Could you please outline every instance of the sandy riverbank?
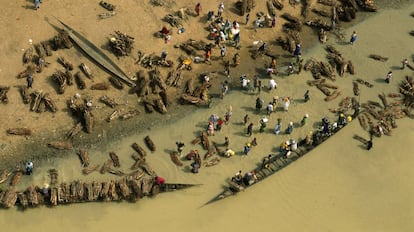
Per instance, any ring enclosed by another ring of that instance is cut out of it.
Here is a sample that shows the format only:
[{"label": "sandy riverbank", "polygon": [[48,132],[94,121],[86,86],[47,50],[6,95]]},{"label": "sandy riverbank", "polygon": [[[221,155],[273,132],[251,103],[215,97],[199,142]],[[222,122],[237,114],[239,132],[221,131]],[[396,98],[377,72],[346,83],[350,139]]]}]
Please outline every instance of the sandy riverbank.
[{"label": "sandy riverbank", "polygon": [[[265,155],[276,150],[277,146],[290,136],[284,135],[275,136],[271,133],[277,117],[281,117],[285,127],[288,120],[298,122],[304,113],[309,113],[311,117],[307,125],[294,131],[293,138],[303,137],[325,115],[336,118],[326,109],[336,107],[339,100],[328,103],[323,102],[323,95],[315,89],[310,89],[312,100],[305,104],[299,102],[291,106],[288,113],[279,112],[271,116],[266,133],[262,134],[255,133],[259,142],[248,157],[238,156],[223,160],[219,165],[209,168],[202,168],[197,176],[174,166],[168,156],[169,150],[174,149],[176,140],[186,141],[186,151],[196,147],[189,144],[196,134],[204,128],[209,115],[213,113],[223,115],[227,105],[232,105],[234,111],[231,123],[211,139],[222,143],[225,134],[230,136],[232,149],[240,152],[244,143],[251,140],[244,136],[244,128],[240,123],[245,113],[250,113],[252,122],[257,122],[262,116],[253,113],[255,95],[233,91],[222,101],[209,108],[200,108],[194,113],[177,121],[173,124],[153,129],[150,133],[158,147],[158,153],[149,156],[149,161],[157,172],[172,182],[203,183],[203,186],[176,193],[160,195],[153,199],[145,199],[135,204],[95,204],[75,205],[53,209],[43,208],[28,211],[23,213],[12,210],[0,212],[0,223],[5,229],[15,231],[31,230],[48,231],[64,228],[68,231],[105,231],[119,229],[144,229],[148,231],[158,231],[162,230],[181,231],[248,231],[260,229],[294,231],[411,231],[413,227],[413,195],[414,187],[412,183],[414,158],[410,155],[414,150],[410,140],[414,137],[412,119],[397,120],[399,127],[391,136],[374,140],[374,149],[368,152],[360,147],[360,143],[352,139],[353,134],[367,135],[356,122],[347,127],[324,144],[276,175],[237,196],[209,206],[200,207],[219,192],[226,179],[240,169],[249,170]],[[361,101],[376,99],[379,92],[396,92],[397,80],[413,73],[408,70],[395,70],[393,83],[389,86],[382,81],[387,71],[399,65],[403,57],[411,57],[414,51],[402,48],[411,48],[412,38],[407,34],[411,27],[409,13],[414,10],[413,4],[402,10],[387,10],[348,30],[346,36],[354,30],[358,30],[359,38],[355,46],[335,45],[343,54],[354,62],[358,74],[354,77],[348,76],[335,82],[343,89],[343,96],[352,96],[352,78],[360,77],[374,83],[374,89],[362,88]],[[51,162],[38,169],[28,182],[41,184],[48,179],[45,171],[51,167],[58,167],[62,181],[80,177],[80,167],[76,155],[67,159]],[[275,94],[300,99],[306,87],[305,81],[311,79],[310,72],[299,75],[278,79],[279,89],[272,93],[264,92],[259,96],[268,101]],[[121,162],[129,165],[130,144],[143,138],[148,132],[129,137],[109,146],[121,156]],[[317,46],[304,54],[305,59],[312,57],[322,60],[325,55],[322,46]],[[388,63],[380,63],[366,58],[371,52],[390,57]],[[98,148],[91,150],[91,157],[96,163],[106,159],[106,155]],[[86,178],[112,178],[109,176],[101,177],[96,173]],[[395,22],[408,22],[400,27],[394,27]],[[390,36],[382,37],[385,27]]]}]

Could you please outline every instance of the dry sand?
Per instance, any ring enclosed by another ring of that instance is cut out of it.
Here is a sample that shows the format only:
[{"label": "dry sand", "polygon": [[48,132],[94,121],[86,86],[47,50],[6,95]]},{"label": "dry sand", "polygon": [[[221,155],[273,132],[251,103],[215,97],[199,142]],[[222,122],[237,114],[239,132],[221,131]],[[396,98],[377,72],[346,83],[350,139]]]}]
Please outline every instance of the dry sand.
[{"label": "dry sand", "polygon": [[[281,112],[271,115],[267,130],[263,135],[255,132],[259,145],[253,149],[248,157],[238,155],[229,159],[223,159],[218,166],[200,169],[200,173],[195,175],[188,172],[188,168],[176,168],[169,159],[168,152],[175,148],[175,141],[182,140],[186,142],[185,152],[198,147],[190,145],[190,141],[205,127],[209,116],[213,113],[223,116],[227,105],[233,105],[233,120],[211,139],[220,143],[227,134],[230,138],[232,148],[240,154],[244,143],[252,139],[244,136],[245,128],[240,124],[246,111],[256,124],[262,115],[253,114],[255,95],[247,94],[234,90],[222,101],[215,101],[213,108],[201,108],[172,124],[153,128],[109,145],[110,149],[116,151],[121,157],[121,163],[130,166],[131,142],[141,141],[149,133],[157,145],[158,151],[147,158],[159,175],[166,177],[168,182],[202,183],[202,186],[178,192],[158,195],[154,200],[146,198],[134,204],[123,203],[119,204],[81,204],[57,207],[52,209],[44,207],[27,211],[23,213],[15,210],[0,210],[0,225],[6,231],[57,231],[108,231],[112,230],[181,231],[245,231],[258,230],[309,231],[412,231],[414,227],[414,187],[412,181],[414,174],[412,167],[414,163],[412,139],[414,135],[414,127],[411,119],[398,120],[398,129],[394,130],[392,136],[374,139],[374,148],[368,152],[352,136],[357,133],[367,139],[367,135],[355,121],[317,148],[282,171],[238,195],[210,205],[202,206],[221,191],[226,179],[241,169],[245,171],[252,169],[267,153],[276,152],[279,143],[291,137],[271,134],[277,118],[281,117],[285,128],[288,121],[298,122],[305,113],[311,114],[307,126],[294,129],[293,138],[301,138],[319,122],[321,117],[328,115],[333,121],[335,116],[326,109],[335,107],[340,99],[326,104],[321,93],[311,87],[311,102],[305,104],[298,101],[287,113]],[[414,53],[412,39],[408,34],[412,19],[408,16],[414,9],[414,4],[409,4],[404,9],[383,11],[346,31],[344,35],[350,35],[353,30],[357,30],[359,37],[355,46],[336,44],[334,37],[328,42],[335,45],[345,56],[353,61],[358,75],[341,78],[335,83],[341,86],[344,96],[352,96],[352,79],[359,77],[374,83],[374,89],[362,88],[361,102],[371,99],[377,100],[378,93],[396,92],[398,80],[413,73],[408,70],[397,70],[403,57],[411,58]],[[46,170],[52,167],[60,170],[60,180],[65,181],[80,177],[80,165],[75,155],[61,160],[54,160],[36,169],[35,174],[24,181],[23,185],[29,182],[40,185],[49,179]],[[262,92],[260,96],[268,102],[274,94],[300,99],[307,87],[304,82],[313,78],[306,72],[298,76],[278,78],[279,88],[272,93]],[[325,53],[322,46],[318,45],[304,52],[304,59],[312,57],[323,60]],[[108,153],[97,148],[90,151],[93,162],[99,163],[106,159]],[[388,62],[382,63],[366,58],[371,52],[389,57]],[[381,81],[389,69],[394,70],[394,79],[390,86]],[[95,173],[85,179],[113,178]],[[248,71],[240,70],[240,74]]]}]

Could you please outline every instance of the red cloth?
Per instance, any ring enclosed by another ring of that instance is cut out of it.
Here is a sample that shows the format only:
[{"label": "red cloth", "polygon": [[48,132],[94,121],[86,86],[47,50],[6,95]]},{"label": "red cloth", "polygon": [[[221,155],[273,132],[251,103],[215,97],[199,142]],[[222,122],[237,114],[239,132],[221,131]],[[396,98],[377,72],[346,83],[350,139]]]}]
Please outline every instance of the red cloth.
[{"label": "red cloth", "polygon": [[157,176],[156,179],[156,183],[159,185],[161,185],[165,183],[165,179],[159,176]]}]

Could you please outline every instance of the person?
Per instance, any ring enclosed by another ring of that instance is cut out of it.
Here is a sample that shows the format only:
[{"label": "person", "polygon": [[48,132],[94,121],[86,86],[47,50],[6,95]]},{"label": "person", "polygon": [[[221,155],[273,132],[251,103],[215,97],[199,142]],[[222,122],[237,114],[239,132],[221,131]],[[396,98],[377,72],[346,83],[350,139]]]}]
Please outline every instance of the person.
[{"label": "person", "polygon": [[29,74],[27,77],[27,88],[32,88],[33,81],[33,77],[32,74]]},{"label": "person", "polygon": [[219,131],[220,131],[224,123],[224,121],[220,118],[219,118],[216,125],[216,130]]},{"label": "person", "polygon": [[269,115],[274,111],[273,103],[271,102],[270,101],[266,108],[268,116]]},{"label": "person", "polygon": [[404,59],[402,62],[402,68],[400,69],[405,69],[405,68],[408,64],[408,60],[409,59],[405,58]]},{"label": "person", "polygon": [[293,131],[293,122],[289,122],[288,126],[285,132],[287,134],[291,134]]},{"label": "person", "polygon": [[165,184],[165,179],[164,178],[160,176],[156,176],[155,179],[155,181],[157,185],[161,185]]},{"label": "person", "polygon": [[269,90],[272,90],[277,88],[277,84],[275,80],[272,78],[269,80]]},{"label": "person", "polygon": [[241,184],[242,182],[243,177],[242,172],[243,171],[239,170],[232,179],[232,181],[238,184]]},{"label": "person", "polygon": [[197,3],[195,7],[195,9],[197,16],[199,16],[202,9],[201,3]]},{"label": "person", "polygon": [[192,160],[194,158],[198,155],[198,150],[196,149],[197,150],[192,150],[186,155],[186,159],[188,160]]},{"label": "person", "polygon": [[293,63],[291,61],[288,66],[287,72],[288,76],[294,73]]},{"label": "person", "polygon": [[229,88],[228,86],[228,82],[226,81],[225,80],[221,87],[221,98],[223,99],[224,97],[227,93]]},{"label": "person", "polygon": [[261,24],[261,22],[260,18],[257,18],[254,22],[254,29],[256,33],[257,31],[257,30],[260,26]]},{"label": "person", "polygon": [[269,67],[273,69],[276,69],[277,63],[276,58],[274,57],[272,57]]},{"label": "person", "polygon": [[159,31],[162,35],[164,37],[168,35],[169,35],[170,31],[168,30],[166,26],[163,26],[161,30]]},{"label": "person", "polygon": [[27,175],[31,175],[33,171],[34,166],[32,161],[30,160],[28,160],[25,165],[26,176]]},{"label": "person", "polygon": [[267,43],[265,42],[258,48],[258,52],[262,53],[265,52],[265,51],[267,47]]},{"label": "person", "polygon": [[42,3],[42,0],[34,0],[34,9],[36,10],[40,8],[40,3]]},{"label": "person", "polygon": [[240,55],[237,53],[235,53],[233,57],[233,65],[235,66],[240,65]]},{"label": "person", "polygon": [[226,47],[224,44],[221,48],[220,53],[223,60],[226,54]]},{"label": "person", "polygon": [[296,151],[298,147],[298,146],[297,142],[293,139],[290,139],[290,146],[289,144],[290,148],[289,146],[290,151]]},{"label": "person", "polygon": [[278,118],[277,123],[274,129],[274,134],[279,134],[281,130],[282,125],[281,122],[281,118]]},{"label": "person", "polygon": [[240,33],[236,33],[233,37],[233,40],[235,44],[236,49],[238,49],[241,47],[239,45],[241,37],[240,39]]},{"label": "person", "polygon": [[177,148],[177,150],[180,155],[184,149],[185,145],[184,142],[180,141],[178,141],[176,142]]},{"label": "person", "polygon": [[168,44],[171,40],[171,35],[166,35],[164,41],[165,39],[165,44]]},{"label": "person", "polygon": [[224,144],[222,144],[226,147],[228,147],[230,142],[228,137],[226,136],[224,140]]},{"label": "person", "polygon": [[259,113],[260,112],[263,106],[263,100],[259,98],[261,97],[257,97],[256,102],[256,109]]},{"label": "person", "polygon": [[286,97],[285,99],[284,97],[283,103],[283,107],[286,112],[288,111],[290,105],[290,101],[288,97]]},{"label": "person", "polygon": [[254,171],[250,171],[252,172],[248,172],[244,175],[243,179],[243,183],[246,187],[247,186],[254,184],[257,180],[257,176],[256,176]]},{"label": "person", "polygon": [[168,52],[164,50],[162,50],[161,57],[161,61],[164,62],[166,61],[166,58],[168,54]]},{"label": "person", "polygon": [[244,90],[248,90],[248,85],[250,81],[246,76],[246,75],[243,74],[240,78],[241,82],[241,88]]},{"label": "person", "polygon": [[252,135],[253,129],[253,123],[250,123],[247,128],[247,135],[250,136]]},{"label": "person", "polygon": [[272,156],[270,153],[268,156],[264,157],[263,161],[262,162],[262,168],[269,168],[269,167],[271,160]]},{"label": "person", "polygon": [[309,90],[306,90],[305,94],[304,95],[304,101],[307,102],[311,99],[310,98]]},{"label": "person", "polygon": [[216,47],[220,47],[221,42],[221,38],[218,36],[216,36],[215,39],[215,45]]},{"label": "person", "polygon": [[385,82],[388,83],[392,82],[391,81],[392,75],[392,71],[389,71],[386,76]]},{"label": "person", "polygon": [[228,124],[230,120],[232,115],[232,111],[227,111],[225,115],[225,124],[227,125]]},{"label": "person", "polygon": [[352,45],[356,42],[357,38],[357,35],[356,31],[353,31],[353,34],[351,35],[350,44]]},{"label": "person", "polygon": [[227,78],[230,78],[230,61],[228,60],[224,62],[224,72],[226,76],[227,74]]},{"label": "person", "polygon": [[249,151],[250,153],[251,148],[251,144],[250,143],[246,143],[246,145],[244,147],[244,151],[243,151],[245,155],[248,155]]},{"label": "person", "polygon": [[224,155],[229,158],[230,157],[235,155],[235,151],[231,150],[233,149],[227,148],[226,149]]},{"label": "person", "polygon": [[218,7],[218,17],[221,17],[224,10],[224,4],[225,3],[221,2]]},{"label": "person", "polygon": [[304,126],[306,123],[309,116],[308,114],[305,114],[301,121],[301,126]]},{"label": "person", "polygon": [[191,164],[191,172],[195,174],[198,173],[199,173],[200,164],[196,161],[193,161]]},{"label": "person", "polygon": [[269,120],[266,118],[264,118],[259,121],[260,125],[259,132],[262,133],[263,133],[266,127],[266,122]]},{"label": "person", "polygon": [[341,128],[347,124],[347,121],[345,115],[342,113],[341,112],[338,118],[337,125]]},{"label": "person", "polygon": [[247,25],[250,17],[250,14],[248,13],[245,18],[245,25]]},{"label": "person", "polygon": [[257,146],[257,139],[255,136],[251,142],[252,147],[253,146]]},{"label": "person", "polygon": [[276,16],[273,16],[271,23],[271,27],[274,28],[276,24]]},{"label": "person", "polygon": [[371,139],[366,143],[367,147],[367,150],[369,150],[373,147],[372,136]]},{"label": "person", "polygon": [[208,128],[208,133],[210,136],[214,136],[214,124],[211,122],[210,121],[208,126],[207,130]]},{"label": "person", "polygon": [[212,114],[209,119],[209,122],[212,122],[213,124],[220,118],[216,115],[218,114]]},{"label": "person", "polygon": [[207,49],[205,53],[205,60],[206,62],[210,62],[211,54],[211,50],[209,49]]},{"label": "person", "polygon": [[208,19],[208,21],[214,21],[215,16],[214,15],[214,11],[209,11],[207,15]]},{"label": "person", "polygon": [[259,94],[261,91],[261,81],[259,76],[257,75],[255,75],[254,80],[254,84],[253,84],[256,91],[256,88]]},{"label": "person", "polygon": [[207,75],[205,75],[204,78],[204,83],[207,83],[208,84],[210,80],[210,77]]},{"label": "person", "polygon": [[294,51],[294,56],[297,57],[301,55],[301,44],[297,44]]},{"label": "person", "polygon": [[246,114],[243,119],[243,125],[246,125],[249,119],[249,115],[247,114]]}]

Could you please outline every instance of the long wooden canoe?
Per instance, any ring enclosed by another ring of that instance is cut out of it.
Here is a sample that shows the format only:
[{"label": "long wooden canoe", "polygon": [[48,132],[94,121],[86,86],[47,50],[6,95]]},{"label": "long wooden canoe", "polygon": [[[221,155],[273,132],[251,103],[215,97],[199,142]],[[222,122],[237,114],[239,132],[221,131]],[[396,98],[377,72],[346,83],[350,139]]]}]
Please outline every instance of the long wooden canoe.
[{"label": "long wooden canoe", "polygon": [[64,23],[60,20],[56,18],[63,26],[65,31],[67,32],[69,36],[78,47],[82,50],[92,59],[97,63],[105,70],[114,75],[129,86],[135,86],[135,83],[123,72],[121,68],[96,46],[82,35],[76,31],[68,25]]},{"label": "long wooden canoe", "polygon": [[[224,199],[228,197],[233,196],[258,183],[277,172],[286,167],[294,161],[303,156],[333,135],[327,136],[320,136],[320,133],[318,131],[319,139],[311,145],[306,145],[304,140],[298,143],[298,149],[287,156],[281,154],[273,156],[268,163],[269,165],[263,168],[262,164],[253,170],[257,178],[255,182],[249,185],[246,185],[242,183],[240,185],[232,180],[229,180],[228,185],[225,190],[209,201],[205,205]],[[337,133],[340,129],[334,132]]]}]

